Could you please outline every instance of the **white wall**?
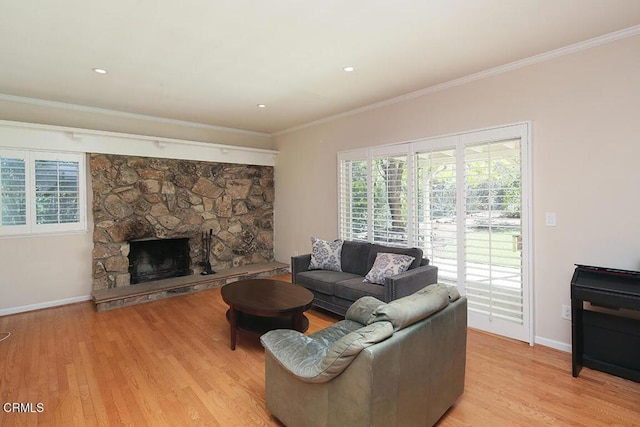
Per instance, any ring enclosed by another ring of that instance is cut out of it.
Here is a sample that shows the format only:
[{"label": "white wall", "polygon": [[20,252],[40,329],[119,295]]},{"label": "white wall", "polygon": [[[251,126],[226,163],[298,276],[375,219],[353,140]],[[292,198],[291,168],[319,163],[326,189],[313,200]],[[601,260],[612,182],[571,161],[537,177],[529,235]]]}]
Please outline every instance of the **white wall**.
[{"label": "white wall", "polygon": [[[310,252],[310,235],[328,239],[337,237],[337,187],[336,152],[346,149],[399,142],[531,120],[533,126],[532,145],[535,336],[537,342],[559,348],[570,349],[570,322],[560,319],[561,304],[570,304],[570,281],[575,263],[593,264],[640,271],[640,169],[638,162],[640,155],[640,35],[438,92],[275,137],[275,148],[280,151],[275,170],[276,196],[275,247],[277,260],[288,263],[290,255]],[[557,227],[545,227],[545,212],[557,213]]]},{"label": "white wall", "polygon": [[92,236],[90,232],[78,234],[8,238],[0,239],[0,315],[7,314],[89,299],[91,292],[91,252],[93,247]]}]

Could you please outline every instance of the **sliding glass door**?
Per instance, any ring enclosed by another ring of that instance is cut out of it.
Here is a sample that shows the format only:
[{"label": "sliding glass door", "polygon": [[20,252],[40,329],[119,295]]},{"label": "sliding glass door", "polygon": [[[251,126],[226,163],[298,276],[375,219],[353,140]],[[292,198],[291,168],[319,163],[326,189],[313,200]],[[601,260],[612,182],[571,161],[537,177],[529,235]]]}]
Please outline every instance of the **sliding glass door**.
[{"label": "sliding glass door", "polygon": [[531,294],[529,272],[528,124],[515,125],[404,144],[340,153],[340,233],[342,238],[420,247],[432,264],[439,267],[439,281],[456,285],[468,297],[469,326],[532,343]]}]

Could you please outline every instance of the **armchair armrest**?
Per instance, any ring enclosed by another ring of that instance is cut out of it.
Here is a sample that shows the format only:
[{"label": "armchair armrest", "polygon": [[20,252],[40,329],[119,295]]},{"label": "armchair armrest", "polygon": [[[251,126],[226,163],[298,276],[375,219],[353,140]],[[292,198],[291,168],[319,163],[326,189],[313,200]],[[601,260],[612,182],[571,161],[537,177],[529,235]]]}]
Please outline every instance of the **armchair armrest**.
[{"label": "armchair armrest", "polygon": [[426,265],[412,269],[400,274],[385,279],[385,302],[389,302],[398,298],[412,294],[425,287],[431,284],[437,283],[438,277],[438,270],[437,266],[430,265]]},{"label": "armchair armrest", "polygon": [[305,335],[299,332],[290,330],[272,330],[261,336],[261,342],[267,353],[271,355],[284,369],[302,381],[313,383],[324,383],[334,378],[345,370],[363,349],[382,341],[392,336],[394,331],[392,323],[387,321],[378,321],[354,331],[349,332],[335,326],[329,328],[337,328],[328,341],[324,336]]},{"label": "armchair armrest", "polygon": [[292,281],[295,285],[296,281],[296,275],[301,272],[308,271],[311,259],[311,254],[302,255],[296,256],[291,257],[291,269]]}]

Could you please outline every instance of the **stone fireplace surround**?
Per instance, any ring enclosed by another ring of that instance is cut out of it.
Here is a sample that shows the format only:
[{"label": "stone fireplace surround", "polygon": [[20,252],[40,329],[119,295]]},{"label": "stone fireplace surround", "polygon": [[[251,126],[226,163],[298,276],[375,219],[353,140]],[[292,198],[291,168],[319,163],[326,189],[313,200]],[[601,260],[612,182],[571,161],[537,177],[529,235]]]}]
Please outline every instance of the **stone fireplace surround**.
[{"label": "stone fireplace surround", "polygon": [[90,161],[94,224],[93,243],[93,291],[130,286],[128,266],[129,242],[133,240],[176,238],[188,238],[192,272],[198,275],[202,270],[202,232],[213,231],[210,259],[213,269],[217,271],[253,264],[273,262],[273,204],[274,198],[273,167],[101,154],[91,154]]}]

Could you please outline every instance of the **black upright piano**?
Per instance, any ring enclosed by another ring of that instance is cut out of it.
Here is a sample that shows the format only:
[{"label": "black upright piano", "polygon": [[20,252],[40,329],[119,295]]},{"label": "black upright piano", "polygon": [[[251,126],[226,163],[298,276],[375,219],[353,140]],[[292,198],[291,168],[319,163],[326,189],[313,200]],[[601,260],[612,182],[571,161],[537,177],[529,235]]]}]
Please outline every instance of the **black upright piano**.
[{"label": "black upright piano", "polygon": [[[638,382],[640,382],[640,321],[632,316],[619,315],[619,309],[640,310],[640,272],[582,265],[576,265],[571,284],[572,320],[572,373],[574,377],[578,376],[583,366],[602,371]],[[590,302],[591,306],[609,308],[617,311],[607,310],[599,311],[585,308],[583,302]]]}]

